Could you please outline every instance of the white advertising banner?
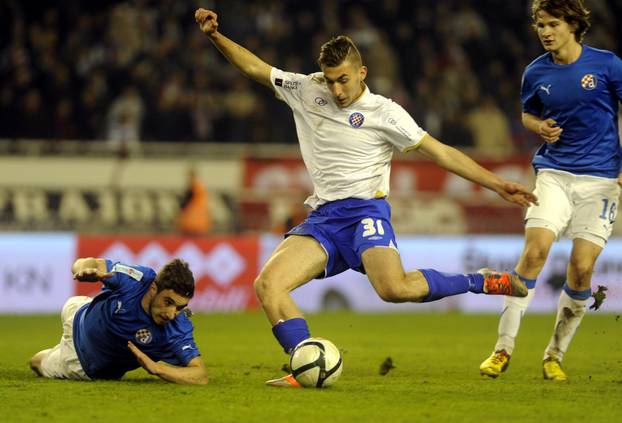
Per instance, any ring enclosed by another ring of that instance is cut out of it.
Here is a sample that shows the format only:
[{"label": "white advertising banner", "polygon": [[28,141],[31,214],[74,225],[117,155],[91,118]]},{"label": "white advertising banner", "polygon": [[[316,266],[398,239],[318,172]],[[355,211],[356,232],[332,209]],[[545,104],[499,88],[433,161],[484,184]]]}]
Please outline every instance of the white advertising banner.
[{"label": "white advertising banner", "polygon": [[[483,267],[505,270],[512,270],[523,248],[523,238],[519,236],[473,236],[469,237],[398,237],[398,245],[405,269],[415,269],[430,268],[445,272],[456,273],[473,272]],[[364,275],[352,271],[348,271],[331,278],[314,281],[292,292],[294,299],[304,311],[317,311],[325,309],[346,308],[362,311],[391,311],[458,310],[469,312],[501,312],[503,299],[499,296],[476,295],[469,293],[426,304],[392,304],[383,302],[377,295]],[[535,296],[529,310],[533,312],[551,312],[555,311],[561,285],[565,282],[566,269],[572,244],[570,240],[563,240],[553,245],[547,263],[538,279]],[[602,285],[607,287],[607,297],[599,312],[622,312],[622,238],[612,238],[600,256],[592,280],[592,288]],[[264,250],[267,255],[280,238],[264,237]],[[587,304],[593,304],[591,298]]]},{"label": "white advertising banner", "polygon": [[76,243],[74,234],[47,234],[41,233],[33,234],[5,233],[0,236],[0,303],[0,313],[36,313],[59,312],[67,298],[73,295],[74,289],[71,273],[71,265],[75,259]]}]

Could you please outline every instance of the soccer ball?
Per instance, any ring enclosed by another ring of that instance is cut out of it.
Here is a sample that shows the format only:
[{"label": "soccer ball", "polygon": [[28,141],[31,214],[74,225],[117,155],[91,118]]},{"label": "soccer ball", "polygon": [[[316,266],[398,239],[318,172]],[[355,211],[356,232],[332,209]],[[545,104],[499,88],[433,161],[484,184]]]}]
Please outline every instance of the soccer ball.
[{"label": "soccer ball", "polygon": [[290,365],[294,378],[304,387],[315,387],[319,388],[329,386],[335,383],[339,377],[343,368],[341,355],[337,347],[331,342],[325,339],[319,338],[308,338],[297,345],[293,351],[290,358]]}]

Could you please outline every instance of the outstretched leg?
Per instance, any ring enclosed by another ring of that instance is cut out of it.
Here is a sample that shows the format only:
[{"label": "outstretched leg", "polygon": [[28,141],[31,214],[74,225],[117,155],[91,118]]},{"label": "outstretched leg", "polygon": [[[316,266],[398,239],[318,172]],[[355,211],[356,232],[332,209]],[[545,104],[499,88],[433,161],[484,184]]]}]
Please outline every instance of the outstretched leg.
[{"label": "outstretched leg", "polygon": [[465,274],[450,274],[437,271],[433,269],[424,269],[405,272],[398,252],[392,248],[374,247],[364,251],[362,255],[362,262],[370,282],[380,297],[384,301],[396,303],[407,302],[429,302],[438,300],[442,298],[469,292],[493,295],[506,295],[523,296],[527,294],[527,289],[518,277],[505,273],[500,273],[487,269],[482,269],[479,273]]}]

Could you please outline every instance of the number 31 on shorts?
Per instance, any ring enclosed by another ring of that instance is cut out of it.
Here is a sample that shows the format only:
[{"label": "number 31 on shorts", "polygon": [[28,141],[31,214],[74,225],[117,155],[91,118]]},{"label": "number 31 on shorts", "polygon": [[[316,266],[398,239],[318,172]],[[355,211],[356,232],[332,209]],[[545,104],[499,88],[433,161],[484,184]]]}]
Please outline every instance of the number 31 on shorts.
[{"label": "number 31 on shorts", "polygon": [[375,220],[371,218],[366,218],[361,220],[361,224],[363,224],[364,233],[362,233],[362,237],[368,237],[377,234],[384,235],[385,233],[382,223],[380,219]]}]

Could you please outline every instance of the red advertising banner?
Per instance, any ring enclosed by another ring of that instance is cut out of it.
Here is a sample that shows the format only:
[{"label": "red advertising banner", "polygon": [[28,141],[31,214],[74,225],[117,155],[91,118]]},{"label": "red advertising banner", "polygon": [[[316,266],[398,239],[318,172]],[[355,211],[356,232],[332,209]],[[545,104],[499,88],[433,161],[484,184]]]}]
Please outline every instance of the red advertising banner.
[{"label": "red advertising banner", "polygon": [[[76,257],[96,257],[151,267],[156,271],[168,261],[177,257],[187,261],[195,277],[195,294],[189,305],[195,311],[236,310],[254,309],[259,306],[253,288],[253,281],[258,272],[259,250],[259,240],[257,236],[241,237],[223,237],[197,238],[141,236],[133,237],[92,236],[78,236]],[[75,294],[93,296],[99,292],[102,284],[84,283],[76,282]]]},{"label": "red advertising banner", "polygon": [[[502,200],[497,194],[441,168],[430,161],[417,158],[410,160],[400,158],[392,162],[390,203],[393,209],[393,225],[398,233],[460,234],[465,233],[523,233],[523,210]],[[240,204],[243,226],[247,230],[283,232],[282,227],[288,228],[300,220],[294,218],[305,197],[312,192],[312,185],[302,160],[298,158],[272,159],[246,158],[243,182],[247,191]],[[480,164],[508,180],[520,182],[530,187],[533,176],[530,156],[522,155],[503,160],[497,159],[478,160]]]},{"label": "red advertising banner", "polygon": [[[392,192],[405,195],[418,191],[431,192],[442,192],[463,195],[480,191],[482,187],[450,173],[439,167],[431,161],[418,159],[409,160],[399,159],[392,162],[391,183]],[[296,158],[274,159],[246,158],[245,162],[243,182],[245,188],[269,191],[280,190],[300,190],[310,193],[313,188],[302,159]],[[523,155],[501,160],[477,160],[481,165],[505,178],[519,182],[525,183],[531,178],[531,156]]]}]

